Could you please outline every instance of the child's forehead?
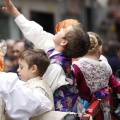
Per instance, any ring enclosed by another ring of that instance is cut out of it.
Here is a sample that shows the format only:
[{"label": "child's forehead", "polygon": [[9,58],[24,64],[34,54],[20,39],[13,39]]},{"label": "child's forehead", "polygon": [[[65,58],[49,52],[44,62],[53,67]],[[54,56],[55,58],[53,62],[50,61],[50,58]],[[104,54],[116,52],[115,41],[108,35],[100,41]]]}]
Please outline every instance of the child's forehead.
[{"label": "child's forehead", "polygon": [[65,28],[64,28],[66,32],[72,31],[73,30],[73,26],[71,25],[69,26]]},{"label": "child's forehead", "polygon": [[27,63],[25,59],[23,59],[19,58],[18,61],[19,64],[26,63]]}]

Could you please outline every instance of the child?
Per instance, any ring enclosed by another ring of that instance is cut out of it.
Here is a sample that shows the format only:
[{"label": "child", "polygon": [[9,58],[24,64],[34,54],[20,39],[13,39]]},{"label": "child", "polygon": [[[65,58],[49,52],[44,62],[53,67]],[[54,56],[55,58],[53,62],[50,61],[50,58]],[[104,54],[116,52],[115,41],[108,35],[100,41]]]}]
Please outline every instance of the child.
[{"label": "child", "polygon": [[17,69],[18,75],[19,76],[21,80],[28,81],[25,83],[25,87],[26,86],[32,90],[37,89],[42,88],[42,89],[47,97],[53,102],[53,100],[52,93],[50,89],[47,85],[42,79],[42,77],[46,71],[50,63],[50,62],[46,54],[43,50],[39,49],[40,50],[34,49],[35,50],[31,49],[33,50],[27,50],[23,52],[20,54],[18,62],[19,66],[18,71]]},{"label": "child", "polygon": [[[108,86],[108,85],[112,88],[119,93],[120,93],[120,84],[115,78],[112,74],[112,71],[109,65],[106,61],[99,61],[99,58],[101,54],[102,42],[101,38],[96,34],[92,32],[88,32],[89,36],[90,36],[90,40],[91,44],[90,48],[87,54],[82,58],[78,61],[74,62],[73,65],[75,72],[76,77],[80,92],[80,96],[85,99],[89,101],[91,100],[91,94],[94,93],[102,88],[104,88]],[[85,87],[82,87],[83,86]]]},{"label": "child", "polygon": [[[102,41],[100,37],[96,34],[92,32],[88,32],[88,33],[90,37],[90,44],[91,42],[90,48],[88,52],[84,57],[78,60],[80,61],[73,62],[73,66],[75,73],[75,74],[77,81],[80,93],[81,100],[80,101],[84,106],[87,109],[89,106],[90,102],[94,99],[99,99],[104,98],[109,96],[109,90],[106,88],[109,86],[113,89],[118,93],[120,93],[120,84],[112,74],[112,71],[110,66],[107,62],[103,60],[104,61],[99,61],[99,60],[101,53],[102,45]],[[105,99],[105,100],[109,100],[107,99],[109,98]],[[108,101],[104,101],[106,102]]]},{"label": "child", "polygon": [[[52,92],[51,92],[50,88],[46,85],[42,79],[42,77],[47,69],[50,63],[46,53],[42,50],[41,49],[39,50],[35,49],[37,50],[26,50],[21,53],[19,59],[19,65],[18,72],[19,78],[18,78],[17,74],[13,73],[7,73],[1,72],[0,75],[0,97],[4,100],[6,105],[5,109],[8,116],[10,118],[13,120],[29,120],[30,117],[40,115],[46,112],[51,110],[53,106]],[[19,80],[20,77],[21,80]]]},{"label": "child", "polygon": [[8,57],[4,57],[4,72],[8,72],[13,66],[13,60],[12,59]]},{"label": "child", "polygon": [[43,79],[49,84],[54,94],[54,96],[55,110],[62,111],[74,111],[74,104],[78,95],[78,91],[75,84],[75,80],[73,74],[71,70],[71,62],[72,64],[71,58],[74,58],[82,56],[86,54],[89,48],[89,37],[83,25],[79,23],[77,23],[59,31],[55,36],[51,34],[44,31],[43,30],[42,26],[41,26],[36,23],[32,21],[29,21],[22,15],[20,13],[13,4],[10,0],[6,0],[6,7],[3,7],[3,10],[10,13],[11,14],[15,17],[15,21],[22,31],[25,37],[32,42],[38,48],[44,49],[47,52],[52,64],[50,66],[45,75]]}]

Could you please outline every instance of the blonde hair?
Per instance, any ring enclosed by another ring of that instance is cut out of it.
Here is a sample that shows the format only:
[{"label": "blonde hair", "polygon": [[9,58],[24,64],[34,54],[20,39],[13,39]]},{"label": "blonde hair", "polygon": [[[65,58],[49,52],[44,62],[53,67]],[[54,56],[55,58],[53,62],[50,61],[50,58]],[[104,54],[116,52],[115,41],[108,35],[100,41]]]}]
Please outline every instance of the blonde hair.
[{"label": "blonde hair", "polygon": [[93,32],[88,32],[88,34],[90,38],[90,47],[88,53],[92,54],[95,53],[99,45],[100,47],[102,44],[102,40],[99,35]]}]

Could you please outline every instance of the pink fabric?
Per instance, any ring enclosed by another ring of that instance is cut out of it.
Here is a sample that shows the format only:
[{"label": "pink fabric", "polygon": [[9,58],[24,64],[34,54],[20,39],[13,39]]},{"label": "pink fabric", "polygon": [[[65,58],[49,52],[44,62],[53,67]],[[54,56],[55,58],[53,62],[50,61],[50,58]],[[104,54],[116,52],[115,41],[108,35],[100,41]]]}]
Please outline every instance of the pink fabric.
[{"label": "pink fabric", "polygon": [[[89,88],[86,83],[85,79],[81,71],[77,65],[73,64],[74,72],[75,70],[75,75],[79,89],[80,93],[80,96],[85,99],[89,101],[91,100],[91,93]],[[112,74],[109,79],[109,86],[118,93],[120,93],[120,83]]]},{"label": "pink fabric", "polygon": [[115,75],[111,75],[109,81],[109,85],[115,92],[120,93],[120,82],[113,76]]},{"label": "pink fabric", "polygon": [[78,67],[78,66],[74,64],[73,67],[75,71],[75,75],[79,89],[80,95],[81,97],[89,101],[90,101],[91,97],[90,99],[90,90],[87,85],[84,77],[81,71]]}]

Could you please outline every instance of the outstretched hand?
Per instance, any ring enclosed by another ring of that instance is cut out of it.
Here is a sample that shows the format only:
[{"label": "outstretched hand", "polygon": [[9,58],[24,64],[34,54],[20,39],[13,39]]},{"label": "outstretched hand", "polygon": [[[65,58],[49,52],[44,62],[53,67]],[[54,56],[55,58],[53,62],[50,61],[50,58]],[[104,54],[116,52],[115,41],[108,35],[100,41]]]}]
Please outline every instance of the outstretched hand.
[{"label": "outstretched hand", "polygon": [[2,10],[9,13],[13,13],[12,12],[15,7],[11,1],[12,0],[5,0],[6,2],[6,6],[1,8],[3,9]]},{"label": "outstretched hand", "polygon": [[13,15],[14,17],[18,17],[16,16],[20,15],[20,13],[14,5],[11,0],[5,0],[6,6],[1,8],[3,9],[2,10]]}]

